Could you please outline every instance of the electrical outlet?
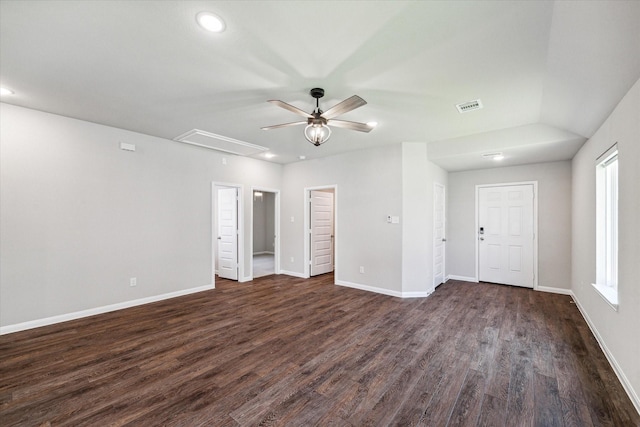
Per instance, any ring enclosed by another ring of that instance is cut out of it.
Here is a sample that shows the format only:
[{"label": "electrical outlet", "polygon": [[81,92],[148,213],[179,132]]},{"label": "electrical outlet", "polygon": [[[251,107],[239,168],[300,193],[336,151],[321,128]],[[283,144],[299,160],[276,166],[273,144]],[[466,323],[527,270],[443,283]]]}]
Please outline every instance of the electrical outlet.
[{"label": "electrical outlet", "polygon": [[130,279],[130,286],[133,287],[137,286],[137,278],[133,277],[131,278]]},{"label": "electrical outlet", "polygon": [[359,273],[364,274],[364,268],[365,267],[361,266],[359,268]]}]

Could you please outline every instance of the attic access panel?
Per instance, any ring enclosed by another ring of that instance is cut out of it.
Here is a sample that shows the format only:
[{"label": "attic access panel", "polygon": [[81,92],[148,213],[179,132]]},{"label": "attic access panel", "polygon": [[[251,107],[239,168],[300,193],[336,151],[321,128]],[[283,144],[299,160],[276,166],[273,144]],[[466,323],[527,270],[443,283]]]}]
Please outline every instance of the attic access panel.
[{"label": "attic access panel", "polygon": [[222,152],[245,156],[250,156],[261,152],[268,151],[268,148],[243,141],[201,130],[194,129],[179,136],[174,139],[176,141],[211,149]]}]

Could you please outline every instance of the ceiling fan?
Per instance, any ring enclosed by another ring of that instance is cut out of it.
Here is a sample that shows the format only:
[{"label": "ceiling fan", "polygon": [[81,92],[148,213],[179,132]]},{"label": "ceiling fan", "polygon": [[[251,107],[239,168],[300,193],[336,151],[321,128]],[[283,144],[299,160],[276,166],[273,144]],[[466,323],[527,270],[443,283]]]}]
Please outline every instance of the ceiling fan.
[{"label": "ceiling fan", "polygon": [[324,113],[319,107],[319,98],[324,97],[324,89],[320,88],[314,88],[310,90],[310,95],[316,99],[316,108],[312,113],[308,113],[292,105],[279,100],[269,100],[268,102],[290,111],[306,118],[308,120],[263,127],[260,129],[264,130],[268,130],[298,125],[307,124],[304,133],[307,140],[316,146],[319,146],[328,140],[331,134],[331,130],[328,125],[363,132],[370,132],[375,125],[342,120],[335,120],[334,117],[349,112],[366,104],[366,101],[356,95],[350,97],[334,106]]}]

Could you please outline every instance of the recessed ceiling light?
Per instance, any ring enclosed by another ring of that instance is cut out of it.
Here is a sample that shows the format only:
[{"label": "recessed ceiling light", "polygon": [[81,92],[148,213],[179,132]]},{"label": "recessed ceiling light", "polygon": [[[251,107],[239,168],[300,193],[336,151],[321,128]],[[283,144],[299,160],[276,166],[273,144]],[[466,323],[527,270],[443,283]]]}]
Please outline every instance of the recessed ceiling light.
[{"label": "recessed ceiling light", "polygon": [[5,95],[10,95],[14,94],[14,92],[4,87],[0,87],[0,95],[4,96]]},{"label": "recessed ceiling light", "polygon": [[200,12],[196,18],[199,25],[207,31],[219,33],[224,31],[226,27],[224,22],[221,18],[214,14],[209,12]]},{"label": "recessed ceiling light", "polygon": [[263,155],[264,157],[269,159],[275,157],[276,155],[272,153],[264,153]]},{"label": "recessed ceiling light", "polygon": [[378,124],[376,121],[371,121],[366,123],[367,125],[375,128]]},{"label": "recessed ceiling light", "polygon": [[297,157],[301,160],[305,160],[306,158],[306,156],[305,155],[301,155]]},{"label": "recessed ceiling light", "polygon": [[493,157],[493,160],[498,161],[500,161],[504,159],[504,156],[502,154],[498,154]]}]

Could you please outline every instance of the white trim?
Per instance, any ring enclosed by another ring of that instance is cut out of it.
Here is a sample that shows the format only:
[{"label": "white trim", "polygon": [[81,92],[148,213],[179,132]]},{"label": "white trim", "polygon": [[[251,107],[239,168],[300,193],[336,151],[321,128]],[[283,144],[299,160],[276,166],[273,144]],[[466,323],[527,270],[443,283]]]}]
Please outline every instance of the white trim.
[{"label": "white trim", "polygon": [[[521,182],[514,182],[476,185],[475,188],[475,229],[474,233],[477,233],[479,228],[479,188],[527,185],[533,185],[533,231],[534,235],[533,242],[533,271],[534,275],[533,284],[533,288],[535,291],[538,287],[538,278],[539,276],[538,263],[538,200],[538,181],[525,181]],[[476,234],[475,249],[475,282],[479,282],[479,240]]]},{"label": "white trim", "polygon": [[434,292],[424,291],[416,291],[412,292],[402,292],[401,298],[422,298],[427,297],[433,293]]},{"label": "white trim", "polygon": [[389,289],[375,287],[346,281],[336,280],[335,285],[343,286],[360,290],[372,292],[389,296],[398,297],[402,297],[402,292],[398,291],[389,290]]},{"label": "white trim", "polygon": [[636,410],[640,413],[640,398],[634,389],[613,355],[607,347],[603,339],[574,293],[571,291],[571,296],[594,336],[607,359],[630,399],[634,405]]},{"label": "white trim", "polygon": [[446,233],[446,186],[438,182],[434,182],[433,189],[433,227],[432,242],[433,246],[432,267],[432,285],[434,290],[440,283],[436,286],[435,281],[435,264],[436,258],[435,253],[436,217],[436,195],[435,197],[436,187],[441,187],[443,196],[443,220],[442,218],[443,226],[443,241],[441,242],[443,247],[442,262],[442,267],[443,283],[446,282]]},{"label": "white trim", "polygon": [[453,280],[464,281],[469,282],[478,283],[478,282],[477,278],[473,277],[464,276],[452,275],[448,275],[447,278],[447,280]]},{"label": "white trim", "polygon": [[334,252],[333,256],[334,272],[336,278],[338,275],[338,240],[339,236],[338,223],[338,184],[334,184],[330,185],[307,187],[304,188],[304,216],[303,220],[304,232],[304,251],[303,266],[306,279],[310,277],[310,239],[309,235],[310,221],[310,217],[309,202],[312,190],[325,190],[332,189],[334,196],[334,208],[333,212],[334,216]]},{"label": "white trim", "polygon": [[240,279],[244,277],[245,256],[244,255],[244,233],[245,229],[244,218],[244,185],[231,183],[217,182],[212,182],[212,209],[211,213],[212,219],[212,228],[211,232],[212,242],[212,271],[215,271],[217,252],[217,188],[236,188],[238,200],[237,211],[238,243],[238,261],[237,272],[238,282],[244,282],[248,279]]},{"label": "white trim", "polygon": [[211,184],[211,249],[211,280],[215,285],[215,280],[218,273],[216,266],[217,246],[217,223],[216,219],[217,215],[217,207],[216,203],[217,199],[216,185],[214,181]]},{"label": "white trim", "polygon": [[572,291],[570,289],[542,286],[539,286],[533,290],[544,292],[567,295],[572,295]]},{"label": "white trim", "polygon": [[383,288],[360,284],[346,281],[336,280],[335,285],[366,291],[385,295],[394,297],[403,298],[417,298],[428,297],[431,293],[426,291],[412,292],[405,292],[395,291]]},{"label": "white trim", "polygon": [[207,285],[168,293],[109,305],[45,318],[25,322],[6,326],[0,327],[0,335],[12,333],[26,330],[55,324],[119,310],[147,304],[173,298],[195,293],[215,289],[215,284]]},{"label": "white trim", "polygon": [[305,276],[304,273],[300,273],[286,270],[280,270],[280,274],[296,277],[306,279],[310,278],[308,277],[310,276]]},{"label": "white trim", "polygon": [[617,142],[616,142],[597,158],[596,161],[597,164],[601,164],[606,163],[613,159],[613,157],[617,157],[618,155],[618,151]]},{"label": "white trim", "polygon": [[253,253],[254,257],[256,255],[265,255],[265,254],[269,255],[273,255],[276,254],[272,251],[260,251],[262,252],[257,252]]},{"label": "white trim", "polygon": [[618,311],[619,303],[617,290],[607,286],[591,283],[592,287],[596,290],[596,292],[614,311]]}]

